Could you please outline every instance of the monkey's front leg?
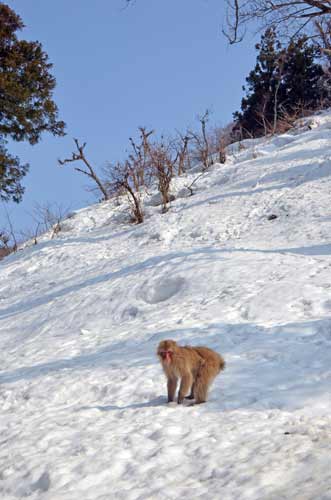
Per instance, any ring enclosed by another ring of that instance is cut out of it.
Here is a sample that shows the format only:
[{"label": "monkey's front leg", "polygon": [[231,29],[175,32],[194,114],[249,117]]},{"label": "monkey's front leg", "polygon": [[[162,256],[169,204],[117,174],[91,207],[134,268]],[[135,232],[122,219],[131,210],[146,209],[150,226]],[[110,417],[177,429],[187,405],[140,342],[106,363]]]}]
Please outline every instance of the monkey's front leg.
[{"label": "monkey's front leg", "polygon": [[193,378],[191,374],[189,373],[182,376],[181,381],[178,397],[178,404],[181,404],[189,391],[191,387],[193,382]]},{"label": "monkey's front leg", "polygon": [[168,396],[168,403],[171,402],[173,402],[175,398],[175,394],[177,387],[178,379],[175,377],[171,378],[169,377],[167,382]]}]

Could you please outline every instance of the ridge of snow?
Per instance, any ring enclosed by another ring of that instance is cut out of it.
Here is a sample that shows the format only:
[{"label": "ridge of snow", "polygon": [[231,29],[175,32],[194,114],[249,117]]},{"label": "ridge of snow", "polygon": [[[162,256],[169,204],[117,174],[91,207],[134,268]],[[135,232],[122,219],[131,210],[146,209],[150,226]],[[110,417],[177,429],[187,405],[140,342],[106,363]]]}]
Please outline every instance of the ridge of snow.
[{"label": "ridge of snow", "polygon": [[[46,233],[36,246],[28,246],[0,262],[0,404],[0,495],[3,500],[26,498],[48,500],[162,499],[197,498],[292,500],[331,499],[330,442],[331,405],[330,392],[331,318],[331,112],[325,112],[299,122],[295,131],[269,139],[249,140],[230,147],[226,165],[215,164],[197,183],[194,196],[188,197],[186,187],[198,174],[193,172],[173,181],[175,199],[166,215],[146,199],[146,221],[140,225],[128,224],[125,203],[109,202],[82,209],[63,223],[63,230],[53,239]],[[163,338],[173,338],[182,343],[207,345],[223,354],[228,365],[212,386],[208,404],[190,407],[166,405],[166,383],[155,355],[156,345]]]}]

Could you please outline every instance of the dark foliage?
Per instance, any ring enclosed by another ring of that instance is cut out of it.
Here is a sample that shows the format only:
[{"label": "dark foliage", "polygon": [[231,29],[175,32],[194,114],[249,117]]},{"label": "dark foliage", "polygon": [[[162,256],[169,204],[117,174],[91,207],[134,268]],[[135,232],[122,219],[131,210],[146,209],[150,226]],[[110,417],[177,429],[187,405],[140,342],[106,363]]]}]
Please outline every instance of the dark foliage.
[{"label": "dark foliage", "polygon": [[64,135],[64,122],[58,120],[58,109],[53,100],[53,91],[57,81],[50,73],[52,65],[48,61],[48,57],[39,42],[31,42],[18,39],[16,33],[24,27],[20,17],[4,3],[0,3],[0,139],[1,143],[0,158],[0,196],[5,200],[11,199],[16,202],[20,201],[23,191],[20,181],[27,171],[27,165],[20,165],[19,160],[8,153],[5,147],[5,138],[10,138],[15,141],[27,141],[31,144],[36,144],[40,139],[42,132],[47,131],[55,135]]},{"label": "dark foliage", "polygon": [[284,115],[290,113],[299,108],[313,110],[319,108],[326,95],[320,83],[324,75],[323,68],[316,60],[319,54],[318,49],[304,37],[300,37],[290,43],[287,47],[283,47],[274,30],[268,29],[262,37],[260,44],[256,45],[256,49],[259,51],[255,68],[250,73],[246,79],[247,85],[242,89],[246,91],[246,96],[242,99],[241,112],[237,112],[233,115],[237,123],[237,128],[242,128],[244,135],[257,136],[264,134],[266,130],[277,131],[277,121]]},{"label": "dark foliage", "polygon": [[20,164],[19,159],[9,154],[4,145],[0,143],[0,200],[5,201],[11,200],[18,203],[21,200],[24,189],[21,184],[21,180],[26,174],[28,169],[28,165]]}]

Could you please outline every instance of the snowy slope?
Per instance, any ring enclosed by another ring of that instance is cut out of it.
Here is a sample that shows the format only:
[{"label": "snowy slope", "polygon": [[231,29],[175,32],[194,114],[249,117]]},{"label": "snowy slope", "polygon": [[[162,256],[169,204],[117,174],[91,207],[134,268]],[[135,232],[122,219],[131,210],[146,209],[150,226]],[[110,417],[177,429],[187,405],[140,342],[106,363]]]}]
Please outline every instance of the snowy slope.
[{"label": "snowy slope", "polygon": [[[268,140],[246,141],[243,149],[234,144],[226,165],[216,165],[198,182],[195,196],[188,197],[184,186],[192,182],[197,173],[176,180],[174,187],[177,197],[166,215],[146,199],[146,222],[136,227],[127,222],[124,204],[105,203],[79,211],[64,223],[63,231],[53,240],[46,234],[37,246],[30,246],[0,262],[0,499],[5,500],[24,498],[47,500],[91,500],[202,499],[331,500],[330,435],[331,413],[330,383],[331,373],[331,114],[323,113],[293,132]],[[183,343],[208,345],[224,355],[228,367],[214,382],[208,404],[190,407],[166,405],[166,383],[154,352],[158,343],[163,338],[173,338]]]}]

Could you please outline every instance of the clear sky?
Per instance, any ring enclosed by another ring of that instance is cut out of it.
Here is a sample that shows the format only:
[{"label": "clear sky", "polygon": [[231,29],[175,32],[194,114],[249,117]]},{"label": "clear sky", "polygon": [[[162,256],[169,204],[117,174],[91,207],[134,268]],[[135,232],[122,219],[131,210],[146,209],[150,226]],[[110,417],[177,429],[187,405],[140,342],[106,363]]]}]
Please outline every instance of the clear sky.
[{"label": "clear sky", "polygon": [[[224,15],[224,0],[135,0],[130,7],[125,8],[125,0],[6,0],[7,4],[21,16],[26,26],[20,36],[27,39],[40,41],[54,66],[53,73],[57,80],[55,98],[61,117],[67,124],[67,137],[61,138],[45,134],[41,142],[34,146],[21,143],[10,144],[9,151],[32,165],[24,183],[26,190],[22,204],[6,204],[17,231],[34,225],[30,213],[35,203],[57,202],[64,207],[78,208],[94,202],[95,197],[86,191],[87,180],[70,166],[59,167],[56,159],[71,156],[74,136],[87,143],[86,154],[95,166],[100,167],[107,162],[123,158],[128,144],[128,138],[135,135],[138,126],[144,125],[166,134],[193,124],[196,116],[208,108],[213,111],[212,121],[222,126],[231,120],[232,113],[239,108],[245,76],[253,67],[255,59],[254,40],[250,35],[239,45],[229,46],[221,31]],[[4,208],[0,204],[0,228],[6,224]]]}]

